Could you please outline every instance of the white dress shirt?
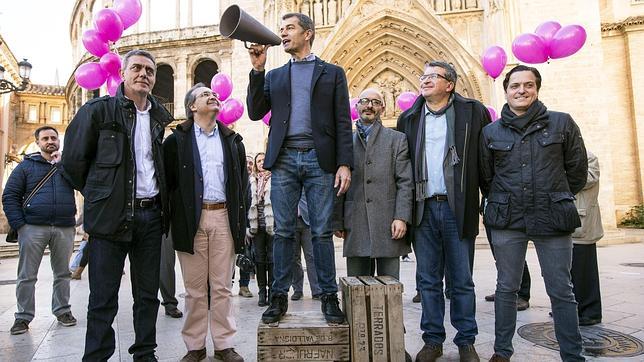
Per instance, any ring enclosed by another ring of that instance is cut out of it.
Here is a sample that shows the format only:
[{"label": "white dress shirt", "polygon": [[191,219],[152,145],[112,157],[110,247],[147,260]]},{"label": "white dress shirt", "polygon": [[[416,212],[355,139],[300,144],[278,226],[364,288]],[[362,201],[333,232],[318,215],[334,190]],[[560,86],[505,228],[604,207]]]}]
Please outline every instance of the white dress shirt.
[{"label": "white dress shirt", "polygon": [[148,102],[147,107],[144,111],[136,110],[136,119],[134,141],[135,158],[136,168],[136,198],[150,198],[155,196],[160,192],[155,177],[155,169],[152,151],[152,141],[150,119],[149,111],[152,105]]}]

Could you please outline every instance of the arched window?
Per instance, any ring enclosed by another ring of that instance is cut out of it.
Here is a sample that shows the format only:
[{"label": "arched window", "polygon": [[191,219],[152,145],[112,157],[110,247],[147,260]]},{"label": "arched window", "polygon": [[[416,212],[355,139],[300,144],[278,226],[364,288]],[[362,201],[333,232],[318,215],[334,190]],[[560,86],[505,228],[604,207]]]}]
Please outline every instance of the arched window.
[{"label": "arched window", "polygon": [[209,59],[204,59],[199,63],[195,69],[194,74],[193,85],[201,82],[202,83],[209,87],[211,80],[214,75],[218,73],[218,65],[213,61]]},{"label": "arched window", "polygon": [[170,113],[174,115],[174,70],[170,65],[164,64],[159,64],[157,67],[156,81],[152,93],[166,108]]}]

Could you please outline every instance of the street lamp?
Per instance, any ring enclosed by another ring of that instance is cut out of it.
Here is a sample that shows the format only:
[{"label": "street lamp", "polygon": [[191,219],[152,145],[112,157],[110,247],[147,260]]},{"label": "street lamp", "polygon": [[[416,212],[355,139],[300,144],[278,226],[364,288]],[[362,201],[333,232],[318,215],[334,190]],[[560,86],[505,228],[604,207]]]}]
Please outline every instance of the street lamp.
[{"label": "street lamp", "polygon": [[0,94],[8,93],[14,91],[20,91],[25,90],[28,84],[32,66],[27,60],[28,59],[24,59],[18,63],[19,69],[19,75],[23,81],[21,83],[18,87],[9,81],[4,79],[5,68],[0,65]]}]

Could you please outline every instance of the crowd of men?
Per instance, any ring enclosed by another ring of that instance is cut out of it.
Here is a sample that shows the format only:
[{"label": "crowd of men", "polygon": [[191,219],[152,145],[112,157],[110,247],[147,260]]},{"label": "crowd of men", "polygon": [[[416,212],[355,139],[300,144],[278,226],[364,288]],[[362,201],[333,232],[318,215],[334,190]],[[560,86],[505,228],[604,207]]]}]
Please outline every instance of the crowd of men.
[{"label": "crowd of men", "polygon": [[[27,156],[11,175],[3,196],[3,206],[12,227],[19,231],[20,255],[16,292],[18,308],[11,334],[25,333],[34,315],[34,284],[45,246],[49,246],[54,274],[53,313],[65,327],[76,324],[69,303],[69,268],[75,221],[74,188],[84,195],[84,230],[90,235],[89,272],[90,290],[83,361],[109,360],[115,350],[114,321],[125,258],[130,259],[135,340],[128,350],[136,361],[156,361],[156,324],[162,250],[177,251],[186,292],[184,324],[181,333],[187,352],[181,361],[199,361],[207,358],[206,339],[210,328],[217,360],[244,361],[234,348],[236,328],[231,291],[236,254],[245,254],[253,237],[260,306],[269,305],[261,318],[264,323],[277,323],[288,310],[288,290],[294,286],[293,301],[302,298],[301,247],[305,252],[313,297],[320,300],[322,314],[328,323],[346,322],[338,300],[333,234],[343,239],[348,275],[400,275],[400,258],[414,249],[417,263],[416,278],[422,309],[420,327],[424,344],[415,361],[433,361],[440,357],[446,337],[444,325],[445,304],[443,280],[449,281],[450,316],[461,361],[480,361],[474,346],[478,332],[473,278],[474,244],[482,214],[496,262],[495,335],[493,361],[509,361],[513,354],[512,339],[516,328],[517,297],[524,273],[527,242],[534,242],[550,302],[562,361],[584,360],[579,325],[601,322],[595,243],[602,230],[577,230],[576,238],[588,241],[573,248],[572,234],[597,210],[598,163],[594,156],[588,157],[578,126],[568,114],[550,110],[537,98],[543,81],[537,69],[520,65],[508,71],[503,82],[506,100],[499,120],[492,120],[483,104],[456,93],[457,73],[449,63],[437,59],[427,62],[419,79],[420,98],[398,118],[396,130],[385,127],[380,118],[386,105],[379,89],[363,89],[356,106],[359,116],[352,134],[347,80],[343,68],[326,62],[311,53],[316,28],[308,16],[294,12],[283,16],[280,31],[283,49],[292,57],[284,66],[265,72],[267,46],[253,45],[249,50],[251,65],[247,98],[248,115],[256,121],[272,110],[267,150],[248,162],[242,136],[216,120],[221,104],[217,94],[200,82],[185,94],[186,119],[164,140],[164,131],[173,118],[150,93],[155,84],[156,64],[153,54],[137,49],[125,54],[121,67],[124,81],[115,96],[92,99],[79,109],[67,130],[61,159],[57,130],[42,126],[34,135],[42,152]],[[166,314],[181,318],[175,301],[166,304]],[[589,191],[583,199],[584,205],[575,205],[575,195]],[[34,195],[29,194],[44,180],[46,184]],[[588,222],[599,226],[598,215]]]}]

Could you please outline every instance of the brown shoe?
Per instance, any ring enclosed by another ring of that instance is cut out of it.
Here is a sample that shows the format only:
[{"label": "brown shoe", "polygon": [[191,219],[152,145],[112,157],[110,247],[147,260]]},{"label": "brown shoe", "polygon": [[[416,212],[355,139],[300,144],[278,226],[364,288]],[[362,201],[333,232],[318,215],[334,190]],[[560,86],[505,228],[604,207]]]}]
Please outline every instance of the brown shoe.
[{"label": "brown shoe", "polygon": [[517,311],[523,311],[529,308],[529,302],[524,299],[520,297],[518,297],[517,300]]},{"label": "brown shoe", "polygon": [[238,295],[239,295],[246,298],[252,298],[253,296],[252,292],[251,292],[247,286],[241,286],[239,289]]},{"label": "brown shoe", "polygon": [[416,295],[412,298],[412,302],[415,303],[420,303],[421,301],[421,297],[420,292],[417,291]]},{"label": "brown shoe", "polygon": [[221,360],[225,362],[243,362],[244,360],[233,348],[229,348],[219,351],[215,351],[214,358],[218,360]]},{"label": "brown shoe", "polygon": [[181,362],[198,362],[203,360],[207,358],[206,348],[204,346],[204,348],[200,350],[196,350],[188,351],[186,355],[179,361]]},{"label": "brown shoe", "polygon": [[459,354],[460,358],[460,362],[479,362],[480,360],[478,355],[475,349],[474,345],[470,344],[466,345],[464,345],[458,346]]},{"label": "brown shoe", "polygon": [[85,267],[83,267],[79,266],[71,275],[71,279],[76,280],[80,280],[81,278],[82,273]]},{"label": "brown shoe", "polygon": [[417,353],[415,361],[418,362],[433,362],[437,360],[443,353],[442,345],[425,344],[421,350]]},{"label": "brown shoe", "polygon": [[489,362],[508,362],[511,360],[508,358],[506,358],[500,355],[495,353],[489,360]]}]

